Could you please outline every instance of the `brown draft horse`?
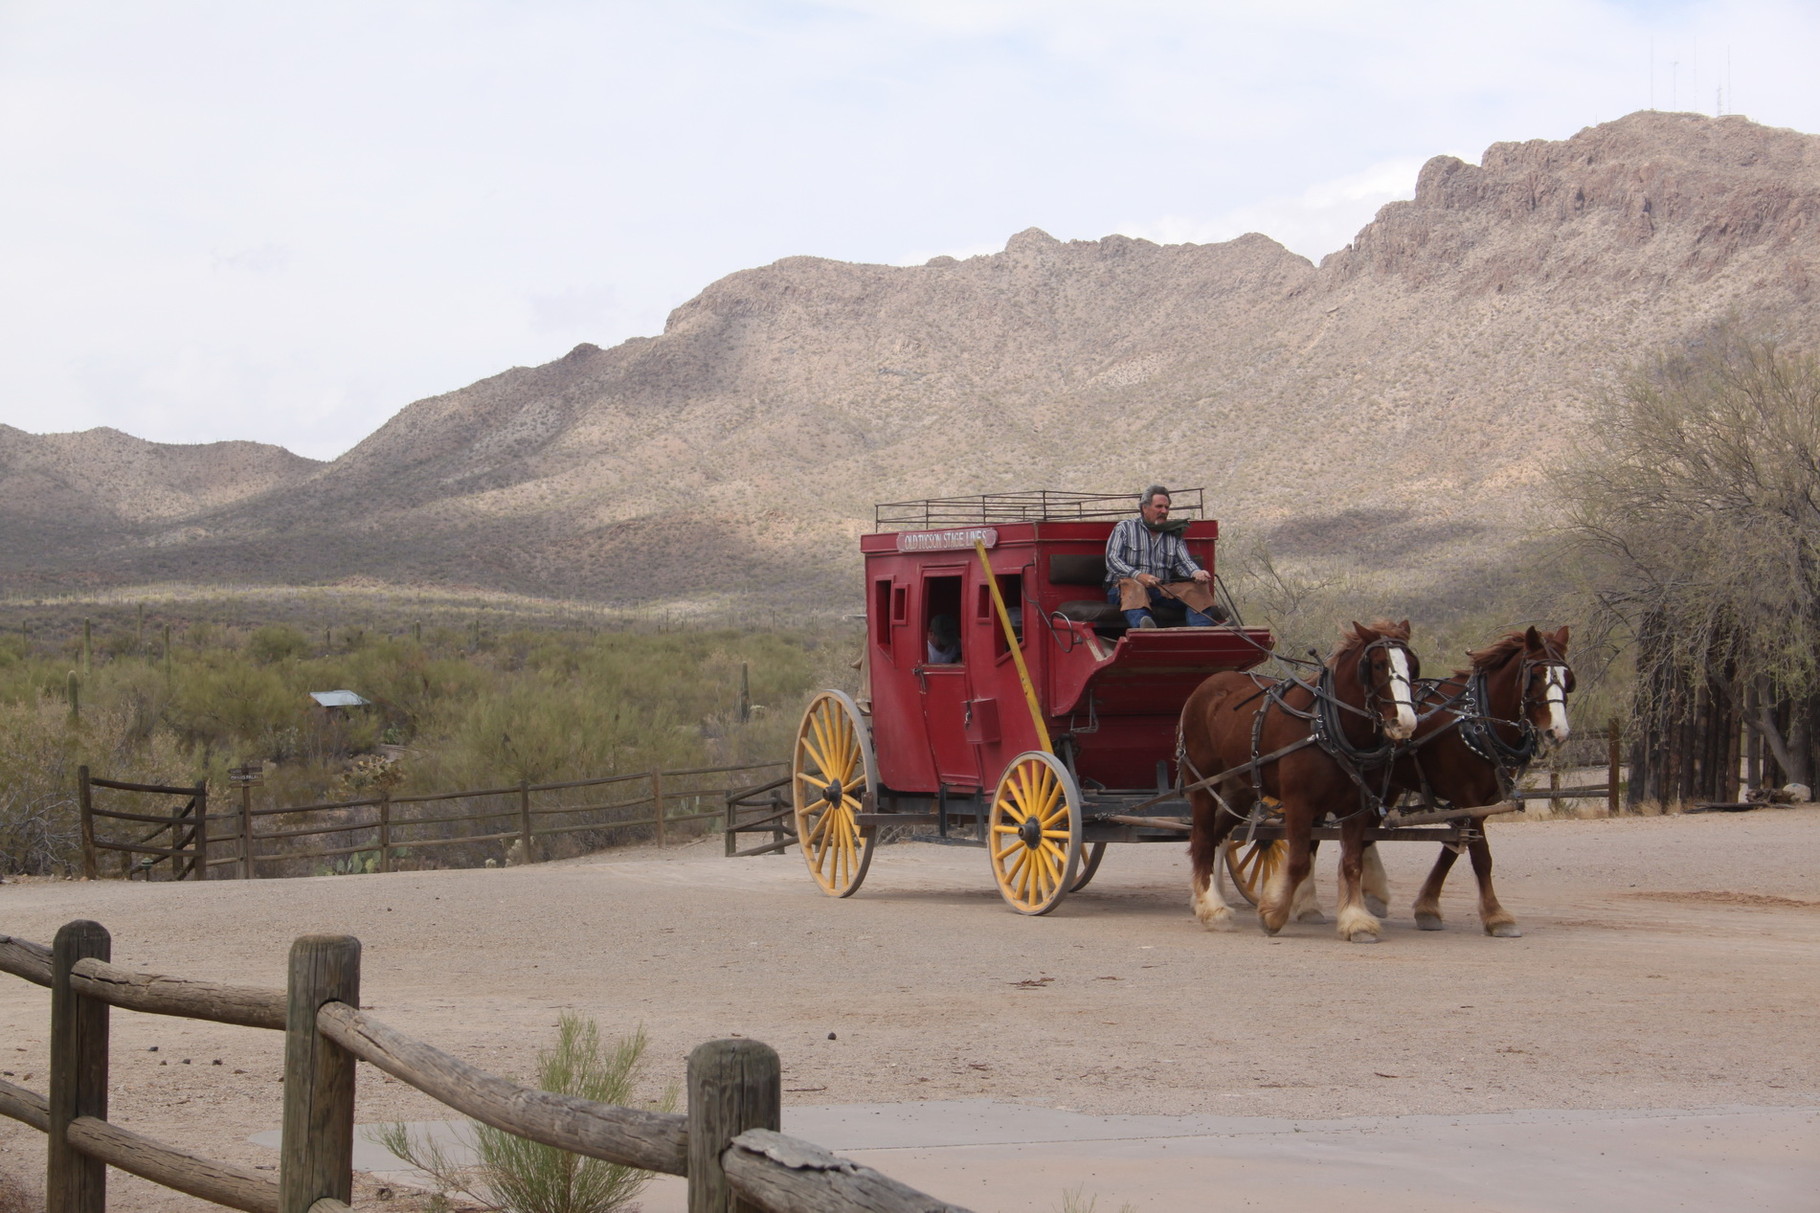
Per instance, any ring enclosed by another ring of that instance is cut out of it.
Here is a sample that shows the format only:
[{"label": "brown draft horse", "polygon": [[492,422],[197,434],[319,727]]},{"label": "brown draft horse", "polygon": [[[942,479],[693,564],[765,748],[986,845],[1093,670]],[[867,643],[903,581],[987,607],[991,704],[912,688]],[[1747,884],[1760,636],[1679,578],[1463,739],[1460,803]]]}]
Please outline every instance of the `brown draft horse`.
[{"label": "brown draft horse", "polygon": [[1197,919],[1210,930],[1232,925],[1219,863],[1222,841],[1251,811],[1258,792],[1280,803],[1288,857],[1258,901],[1259,923],[1274,936],[1290,917],[1292,896],[1308,877],[1311,861],[1310,832],[1316,820],[1334,806],[1357,805],[1356,811],[1342,811],[1342,896],[1337,926],[1341,937],[1358,942],[1376,941],[1381,924],[1364,906],[1360,886],[1364,831],[1378,816],[1366,788],[1385,782],[1389,758],[1384,742],[1406,740],[1416,728],[1412,688],[1417,669],[1406,621],[1351,625],[1321,670],[1319,691],[1300,680],[1274,682],[1238,672],[1218,673],[1203,681],[1184,705],[1178,733],[1182,775],[1188,783],[1240,767],[1287,747],[1297,748],[1217,787],[1218,798],[1207,787],[1191,791],[1192,905]]},{"label": "brown draft horse", "polygon": [[[1421,685],[1419,725],[1393,765],[1393,786],[1459,808],[1489,806],[1508,799],[1520,775],[1537,753],[1565,742],[1570,733],[1565,700],[1576,684],[1566,657],[1570,630],[1565,624],[1555,632],[1513,631],[1468,654],[1473,666],[1445,680]],[[1522,933],[1512,915],[1500,905],[1492,886],[1492,856],[1482,829],[1472,829],[1465,844],[1478,882],[1480,920],[1486,935],[1518,938]],[[1442,930],[1439,895],[1459,852],[1452,845],[1442,849],[1412,908],[1419,929]],[[1389,899],[1382,882],[1382,867],[1373,844],[1365,862],[1380,896]]]}]

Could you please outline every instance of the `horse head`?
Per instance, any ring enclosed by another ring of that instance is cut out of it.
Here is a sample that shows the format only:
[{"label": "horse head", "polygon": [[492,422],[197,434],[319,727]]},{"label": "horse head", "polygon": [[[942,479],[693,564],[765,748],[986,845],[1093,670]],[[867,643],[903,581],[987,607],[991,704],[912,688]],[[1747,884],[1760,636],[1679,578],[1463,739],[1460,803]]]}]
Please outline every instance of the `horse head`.
[{"label": "horse head", "polygon": [[1532,626],[1527,629],[1524,638],[1524,657],[1521,670],[1522,686],[1521,711],[1549,749],[1567,741],[1571,731],[1567,715],[1566,698],[1575,688],[1575,675],[1565,656],[1569,638],[1569,627],[1565,624],[1553,633],[1540,633]]},{"label": "horse head", "polygon": [[1574,674],[1565,657],[1570,629],[1565,625],[1553,633],[1542,633],[1532,626],[1521,632],[1511,631],[1485,648],[1470,653],[1475,673],[1485,678],[1488,711],[1495,720],[1521,722],[1545,749],[1562,744],[1571,733],[1566,710],[1566,696],[1575,688]]},{"label": "horse head", "polygon": [[1407,741],[1417,726],[1412,683],[1419,675],[1419,663],[1408,645],[1410,625],[1407,619],[1396,624],[1382,619],[1368,625],[1352,622],[1330,664],[1338,675],[1350,671],[1357,680],[1365,708],[1378,730],[1391,741]]}]

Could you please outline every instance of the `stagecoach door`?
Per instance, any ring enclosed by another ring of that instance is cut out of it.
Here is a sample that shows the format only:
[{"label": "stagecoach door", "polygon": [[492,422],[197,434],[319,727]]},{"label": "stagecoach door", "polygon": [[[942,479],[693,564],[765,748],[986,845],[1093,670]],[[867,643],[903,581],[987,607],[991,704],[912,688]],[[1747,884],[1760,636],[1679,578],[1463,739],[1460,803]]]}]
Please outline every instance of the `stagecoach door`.
[{"label": "stagecoach door", "polygon": [[[938,663],[926,660],[916,667],[925,733],[932,752],[934,771],[942,783],[952,786],[978,787],[979,769],[976,751],[965,733],[969,696],[968,655],[963,645],[957,662]],[[958,636],[961,632],[963,571],[958,568],[927,569],[922,580],[919,644],[924,643],[932,630],[945,623]],[[922,656],[929,656],[926,646]]]}]

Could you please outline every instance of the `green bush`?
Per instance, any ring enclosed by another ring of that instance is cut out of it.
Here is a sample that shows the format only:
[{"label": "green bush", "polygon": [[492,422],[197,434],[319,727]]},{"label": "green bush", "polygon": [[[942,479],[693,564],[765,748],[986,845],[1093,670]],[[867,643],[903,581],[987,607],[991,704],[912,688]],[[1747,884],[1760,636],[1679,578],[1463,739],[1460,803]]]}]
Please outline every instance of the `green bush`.
[{"label": "green bush", "polygon": [[[651,1172],[582,1156],[538,1143],[486,1125],[470,1122],[477,1159],[472,1165],[458,1162],[428,1138],[413,1138],[403,1123],[381,1127],[375,1138],[389,1152],[428,1173],[443,1192],[456,1191],[509,1213],[604,1213],[625,1208],[651,1178]],[[647,1039],[642,1027],[607,1051],[603,1047],[594,1021],[567,1011],[560,1018],[556,1045],[539,1053],[537,1084],[542,1090],[617,1106],[631,1106],[642,1073]],[[677,1092],[671,1088],[655,1105],[666,1112],[674,1107]]]}]

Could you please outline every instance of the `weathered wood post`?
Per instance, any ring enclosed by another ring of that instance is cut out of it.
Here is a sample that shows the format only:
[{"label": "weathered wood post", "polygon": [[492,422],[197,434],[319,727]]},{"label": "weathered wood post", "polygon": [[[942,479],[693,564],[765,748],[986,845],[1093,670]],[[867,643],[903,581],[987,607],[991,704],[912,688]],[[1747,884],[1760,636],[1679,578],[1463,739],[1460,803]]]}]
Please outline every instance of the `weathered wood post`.
[{"label": "weathered wood post", "polygon": [[738,714],[738,718],[741,723],[749,723],[751,706],[749,683],[749,663],[742,662],[740,669],[740,684]]},{"label": "weathered wood post", "polygon": [[256,875],[254,853],[254,822],[251,803],[251,784],[243,784],[242,789],[242,798],[240,827],[242,855],[241,873],[242,879],[252,880]]},{"label": "weathered wood post", "polygon": [[111,956],[111,938],[105,928],[92,921],[76,920],[57,930],[52,950],[50,1064],[48,1103],[48,1163],[46,1177],[46,1213],[106,1213],[105,1164],[76,1150],[67,1140],[68,1127],[75,1118],[87,1116],[105,1120],[107,1114],[109,1007],[105,1002],[76,994],[71,987],[71,968],[77,960],[92,957],[106,962]]},{"label": "weathered wood post", "polygon": [[761,1042],[745,1039],[724,1039],[702,1043],[691,1052],[687,1065],[688,1177],[688,1213],[760,1213],[758,1207],[733,1197],[721,1160],[731,1140],[749,1129],[781,1130],[781,1063],[775,1050]]},{"label": "weathered wood post", "polygon": [[94,828],[89,766],[81,765],[78,769],[78,779],[80,830],[83,858],[84,877],[90,881],[98,878],[98,858]]},{"label": "weathered wood post", "polygon": [[327,1197],[346,1203],[351,1201],[355,1082],[355,1058],[317,1030],[317,1009],[336,1000],[358,1007],[360,943],[351,936],[316,935],[299,937],[291,948],[289,967],[279,1205],[279,1213],[307,1213],[314,1201]]},{"label": "weathered wood post", "polygon": [[1621,812],[1620,783],[1621,735],[1621,727],[1619,719],[1615,717],[1610,719],[1608,727],[1608,743],[1607,747],[1608,773],[1607,802],[1608,816],[1617,817]]},{"label": "weathered wood post", "polygon": [[519,814],[520,844],[522,852],[521,863],[528,865],[533,862],[532,847],[532,830],[530,808],[530,795],[528,781],[521,778],[519,785]]},{"label": "weathered wood post", "polygon": [[662,771],[654,771],[651,776],[654,811],[656,846],[661,849],[665,844],[665,809],[663,792]]},{"label": "weathered wood post", "polygon": [[194,861],[192,869],[198,879],[206,881],[208,877],[208,794],[206,781],[196,784],[193,802],[196,812],[196,820],[194,836]]},{"label": "weathered wood post", "polygon": [[[1557,791],[1561,786],[1561,779],[1559,769],[1551,767],[1549,774],[1549,787],[1551,791]],[[1556,797],[1552,797],[1548,800],[1551,814],[1559,814],[1563,809],[1564,801]]]},{"label": "weathered wood post", "polygon": [[389,789],[381,787],[378,809],[379,872],[388,873],[392,871],[391,847],[390,797]]}]

